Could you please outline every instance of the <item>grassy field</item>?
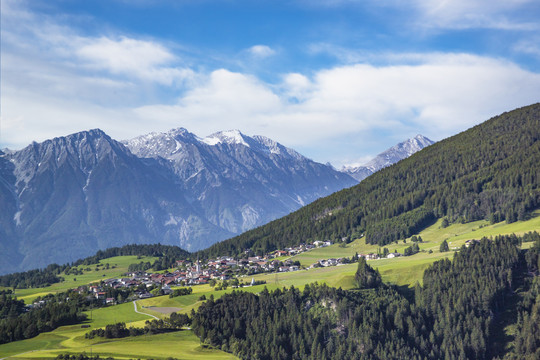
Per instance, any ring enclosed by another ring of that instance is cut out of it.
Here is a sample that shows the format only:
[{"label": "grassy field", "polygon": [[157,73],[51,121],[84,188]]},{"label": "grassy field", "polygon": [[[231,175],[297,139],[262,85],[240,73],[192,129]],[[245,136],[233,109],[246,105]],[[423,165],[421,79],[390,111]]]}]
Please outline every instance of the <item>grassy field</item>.
[{"label": "grassy field", "polygon": [[[61,274],[60,276],[64,277],[65,281],[51,285],[51,286],[42,288],[16,289],[15,295],[27,303],[31,303],[36,297],[46,295],[50,293],[56,293],[64,291],[104,279],[118,277],[127,272],[130,264],[138,263],[142,261],[147,262],[153,262],[158,258],[152,257],[143,257],[139,259],[135,256],[121,256],[100,260],[100,266],[92,265],[88,266],[82,265],[77,268],[83,270],[83,275],[69,275]],[[106,264],[109,264],[109,269],[106,269]],[[86,271],[87,267],[91,270]]]},{"label": "grassy field", "polygon": [[[524,221],[520,221],[510,224],[503,222],[492,224],[485,220],[462,224],[453,224],[445,228],[441,227],[442,219],[417,234],[421,236],[424,242],[419,244],[420,250],[438,252],[441,243],[446,239],[451,249],[459,249],[468,240],[494,236],[502,234],[512,234],[521,235],[530,231],[540,231],[540,211],[536,211],[530,220]],[[365,239],[363,238],[354,241],[344,247],[336,244],[323,248],[318,248],[289,258],[294,261],[300,261],[301,265],[308,266],[320,260],[332,258],[350,257],[356,254],[377,253],[381,248],[376,245],[366,244]],[[405,243],[402,241],[386,245],[390,252],[396,252],[403,253],[404,249],[412,245],[410,238],[407,238]]]},{"label": "grassy field", "polygon": [[179,359],[208,359],[212,360],[227,359],[237,359],[233,355],[211,348],[206,347],[201,345],[199,339],[194,335],[192,331],[186,330],[185,331],[147,336],[131,337],[123,339],[101,342],[75,348],[53,349],[28,352],[11,357],[9,359],[53,359],[59,354],[68,352],[74,354],[85,352],[85,353],[94,355],[99,354],[101,358],[109,356],[119,359],[131,359],[164,358],[173,357]]},{"label": "grassy field", "polygon": [[[63,326],[49,333],[43,333],[31,339],[0,345],[0,356],[16,359],[51,359],[62,353],[79,353],[83,352],[97,354],[102,357],[111,356],[122,359],[139,358],[161,358],[174,357],[180,359],[235,359],[231,355],[218,350],[203,347],[196,336],[189,330],[174,333],[106,340],[98,338],[92,339],[85,339],[84,334],[93,329],[103,327],[108,324],[119,322],[125,322],[127,326],[143,327],[146,320],[152,320],[149,316],[135,313],[133,303],[129,302],[116,306],[98,309],[87,313],[90,319],[86,322],[91,328],[81,328],[81,325]],[[169,297],[160,297],[164,299]]]}]

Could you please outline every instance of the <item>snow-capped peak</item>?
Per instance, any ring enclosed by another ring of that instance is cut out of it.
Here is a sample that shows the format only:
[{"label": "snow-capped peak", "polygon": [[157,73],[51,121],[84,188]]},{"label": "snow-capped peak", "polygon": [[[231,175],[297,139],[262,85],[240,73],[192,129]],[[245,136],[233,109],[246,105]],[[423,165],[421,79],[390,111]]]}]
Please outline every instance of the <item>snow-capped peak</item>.
[{"label": "snow-capped peak", "polygon": [[211,146],[216,145],[220,143],[231,144],[238,144],[250,147],[250,146],[246,140],[246,138],[239,130],[233,129],[235,130],[230,130],[218,132],[211,135],[201,140],[203,142]]},{"label": "snow-capped peak", "polygon": [[416,152],[434,143],[434,142],[422,135],[418,134],[413,138],[411,138],[394,146],[379,154],[374,158],[362,166],[344,166],[341,171],[349,174],[359,181],[360,181],[371,174],[410,156]]},{"label": "snow-capped peak", "polygon": [[148,134],[139,136],[130,140],[121,141],[135,154],[141,157],[154,157],[159,156],[164,158],[168,158],[180,151],[185,143],[191,143],[201,141],[198,137],[184,128],[180,127],[181,128],[172,129],[164,133],[153,132]]},{"label": "snow-capped peak", "polygon": [[267,137],[260,135],[254,135],[252,139],[258,143],[267,151],[273,154],[280,155],[288,155],[296,159],[304,158],[303,156],[294,150],[286,147],[275,141]]}]

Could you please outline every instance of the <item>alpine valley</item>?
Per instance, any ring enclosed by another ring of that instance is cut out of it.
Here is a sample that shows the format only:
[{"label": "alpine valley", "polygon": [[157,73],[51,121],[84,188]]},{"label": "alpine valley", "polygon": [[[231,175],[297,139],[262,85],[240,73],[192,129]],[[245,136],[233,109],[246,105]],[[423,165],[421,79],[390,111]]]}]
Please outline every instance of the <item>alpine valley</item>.
[{"label": "alpine valley", "polygon": [[[96,251],[93,256],[62,265],[51,264],[45,268],[0,276],[0,354],[1,358],[66,360],[133,359],[361,359],[409,359],[428,360],[451,359],[535,360],[540,358],[540,123],[540,103],[504,113],[463,132],[439,142],[373,174],[356,185],[317,200],[288,215],[197,252],[187,252],[176,246],[156,244],[133,244]],[[46,207],[46,213],[34,213],[35,219],[55,219],[47,232],[57,231],[58,244],[62,243],[59,223],[95,206],[101,210],[92,215],[93,224],[80,222],[70,235],[82,230],[104,236],[118,229],[143,239],[154,235],[162,222],[179,223],[173,212],[190,214],[206,226],[228,231],[207,219],[183,183],[202,170],[182,171],[182,151],[216,151],[215,156],[226,161],[219,147],[243,149],[245,165],[250,151],[291,157],[310,163],[306,158],[267,140],[226,131],[201,140],[181,129],[167,134],[154,134],[125,142],[133,151],[97,130],[33,145],[19,152],[5,152],[2,157],[2,202],[14,212],[15,224],[3,229],[2,236],[13,235],[27,219],[26,208]],[[36,196],[32,180],[37,178],[47,186],[48,195],[63,204],[75,204],[74,210],[52,205],[46,196]],[[19,160],[36,161],[33,172],[20,169]],[[151,223],[149,214],[162,217]],[[82,155],[87,148],[93,149],[90,156]],[[5,242],[1,251],[11,251]]]},{"label": "alpine valley", "polygon": [[[0,274],[44,266],[54,262],[63,263],[93,254],[96,250],[128,244],[159,243],[179,246],[190,251],[199,250],[285,215],[319,198],[356,184],[358,177],[348,170],[341,173],[329,165],[320,164],[264,136],[247,136],[236,130],[219,132],[202,139],[181,127],[165,133],[153,133],[122,142],[116,141],[99,129],[87,131],[32,144],[21,150],[0,152]],[[385,165],[400,160],[432,142],[419,136],[384,152],[384,158],[376,161]],[[369,166],[369,172],[382,167]]]}]

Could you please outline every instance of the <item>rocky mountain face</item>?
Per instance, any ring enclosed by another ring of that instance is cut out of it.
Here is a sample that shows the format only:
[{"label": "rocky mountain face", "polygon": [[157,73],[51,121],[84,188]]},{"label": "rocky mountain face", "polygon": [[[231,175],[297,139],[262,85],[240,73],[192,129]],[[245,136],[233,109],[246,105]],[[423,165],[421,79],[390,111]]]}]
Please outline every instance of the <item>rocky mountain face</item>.
[{"label": "rocky mountain face", "polygon": [[181,128],[158,134],[154,133],[123,142],[134,154],[142,158],[165,159],[169,167],[177,176],[181,189],[189,196],[187,201],[198,206],[210,222],[232,233],[238,233],[269,222],[321,197],[355,184],[354,180],[347,175],[334,170],[329,166],[317,163],[270,139],[262,136],[249,137],[236,130],[219,132],[202,139]]},{"label": "rocky mountain face", "polygon": [[410,156],[416,152],[434,143],[433,141],[421,135],[418,135],[413,138],[409,139],[394,146],[379,154],[365,165],[357,167],[345,167],[341,170],[357,180],[361,181],[370,175],[382,169]]},{"label": "rocky mountain face", "polygon": [[158,161],[136,157],[122,144],[113,140],[100,130],[92,130],[46,141],[40,144],[34,143],[19,151],[2,155],[0,163],[1,170],[0,191],[3,206],[0,215],[2,234],[0,245],[2,249],[0,272],[8,272],[44,266],[52,262],[64,263],[94,253],[100,249],[132,243],[148,243],[159,242],[185,246],[187,241],[205,246],[211,244],[211,237],[227,238],[232,234],[210,223],[186,199],[173,174]]},{"label": "rocky mountain face", "polygon": [[237,131],[219,132],[202,140],[184,129],[177,129],[161,134],[149,134],[121,143],[112,139],[100,130],[91,130],[30,145],[19,151],[0,151],[0,274],[44,266],[52,262],[63,263],[87,256],[101,249],[133,243],[160,243],[180,246],[189,250],[197,250],[280,217],[316,199],[357,183],[350,176],[308,159],[298,153],[262,136],[248,137]]}]

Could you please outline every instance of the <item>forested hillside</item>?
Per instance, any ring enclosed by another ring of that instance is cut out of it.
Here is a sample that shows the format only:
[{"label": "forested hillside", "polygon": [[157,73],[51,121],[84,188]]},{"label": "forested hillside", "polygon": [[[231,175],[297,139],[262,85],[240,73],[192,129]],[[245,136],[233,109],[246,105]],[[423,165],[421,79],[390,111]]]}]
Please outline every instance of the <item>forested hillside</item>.
[{"label": "forested hillside", "polygon": [[[506,303],[506,297],[513,292],[518,280],[529,290],[522,306],[523,310],[514,341],[516,345],[506,358],[536,358],[540,354],[538,348],[538,331],[534,330],[536,314],[529,312],[532,307],[539,308],[534,299],[538,290],[537,281],[531,282],[525,273],[537,271],[540,242],[525,252],[518,251],[522,240],[514,236],[502,236],[492,240],[484,239],[456,253],[453,261],[446,259],[436,262],[424,272],[423,286],[416,285],[414,299],[406,297],[394,288],[383,284],[374,284],[374,289],[345,291],[318,284],[306,285],[303,291],[293,288],[273,291],[264,291],[258,295],[244,292],[235,292],[205,303],[193,314],[192,327],[201,340],[246,359],[481,359],[504,355],[495,344],[503,328],[493,328],[494,321],[512,304]],[[359,264],[359,272],[367,264]]]},{"label": "forested hillside", "polygon": [[405,238],[417,232],[438,218],[445,217],[451,222],[467,222],[485,218],[495,222],[504,220],[511,222],[526,218],[529,212],[540,205],[540,104],[535,104],[500,115],[457,135],[430,146],[406,159],[371,176],[358,185],[317,201],[287,216],[228,240],[217,244],[204,251],[207,256],[239,253],[248,248],[258,253],[318,239],[331,239],[338,240],[365,235],[367,243],[383,245]]}]

